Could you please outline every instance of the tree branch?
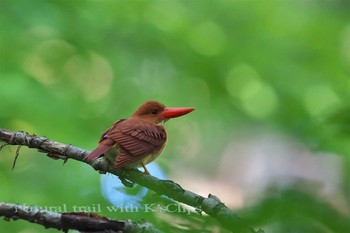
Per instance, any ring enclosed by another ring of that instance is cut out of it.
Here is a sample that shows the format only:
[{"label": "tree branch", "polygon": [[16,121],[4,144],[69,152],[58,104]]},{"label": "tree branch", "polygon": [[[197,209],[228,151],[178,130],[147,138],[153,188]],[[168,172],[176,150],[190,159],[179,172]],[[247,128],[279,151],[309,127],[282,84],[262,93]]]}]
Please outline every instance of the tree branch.
[{"label": "tree branch", "polygon": [[143,174],[143,173],[135,169],[130,169],[126,170],[122,169],[115,169],[114,166],[105,159],[103,157],[90,162],[82,160],[89,152],[85,150],[71,145],[64,144],[50,140],[47,138],[29,134],[25,132],[19,131],[17,132],[4,129],[0,129],[0,140],[11,145],[26,146],[30,148],[36,148],[39,152],[48,153],[52,157],[65,160],[69,158],[89,164],[96,170],[111,173],[123,180],[127,179],[150,189],[161,195],[165,195],[175,200],[196,208],[196,210],[203,211],[214,218],[215,218],[226,228],[234,232],[251,233],[255,233],[255,231],[251,228],[214,195],[209,194],[208,197],[204,197],[187,190],[183,189],[180,185],[169,180],[161,180],[152,176]]},{"label": "tree branch", "polygon": [[107,218],[86,214],[88,213],[59,213],[43,210],[40,209],[34,206],[25,206],[14,204],[0,202],[0,216],[4,216],[6,221],[11,219],[15,220],[22,219],[30,222],[39,224],[47,228],[53,228],[67,232],[71,229],[90,232],[123,232],[127,233],[132,232],[137,232],[160,233],[160,231],[149,222],[135,223],[130,220],[111,220]]}]

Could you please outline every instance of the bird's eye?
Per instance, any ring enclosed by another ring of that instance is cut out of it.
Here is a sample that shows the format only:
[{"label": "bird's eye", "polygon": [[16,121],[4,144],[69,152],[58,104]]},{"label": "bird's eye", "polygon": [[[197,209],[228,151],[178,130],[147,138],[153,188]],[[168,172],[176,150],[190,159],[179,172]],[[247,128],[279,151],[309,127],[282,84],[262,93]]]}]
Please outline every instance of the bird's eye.
[{"label": "bird's eye", "polygon": [[152,111],[151,109],[151,114],[154,115],[156,115],[158,112],[158,110],[154,109]]}]

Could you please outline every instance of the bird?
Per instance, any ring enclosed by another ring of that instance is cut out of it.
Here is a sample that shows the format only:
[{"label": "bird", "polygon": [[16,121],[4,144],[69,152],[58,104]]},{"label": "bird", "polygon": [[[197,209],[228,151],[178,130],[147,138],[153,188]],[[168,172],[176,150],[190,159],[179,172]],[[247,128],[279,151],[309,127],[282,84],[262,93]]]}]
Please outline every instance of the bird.
[{"label": "bird", "polygon": [[192,107],[168,108],[159,102],[151,100],[144,103],[128,118],[116,121],[111,127],[103,132],[98,143],[97,148],[87,155],[83,160],[91,161],[99,157],[104,156],[113,163],[115,168],[126,168],[126,169],[143,167],[144,173],[150,175],[149,171],[147,170],[146,165],[156,159],[164,149],[167,139],[167,134],[164,127],[164,123],[170,119],[182,116],[191,112],[196,109]]}]

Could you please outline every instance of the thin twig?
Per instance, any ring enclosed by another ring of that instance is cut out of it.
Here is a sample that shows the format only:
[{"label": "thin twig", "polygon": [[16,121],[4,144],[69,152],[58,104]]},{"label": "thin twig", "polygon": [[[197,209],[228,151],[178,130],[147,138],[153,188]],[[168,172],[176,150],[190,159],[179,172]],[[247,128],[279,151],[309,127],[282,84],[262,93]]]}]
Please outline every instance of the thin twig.
[{"label": "thin twig", "polygon": [[17,160],[19,156],[19,152],[21,147],[23,146],[21,145],[20,144],[17,148],[15,156],[12,167],[12,172],[14,170]]}]

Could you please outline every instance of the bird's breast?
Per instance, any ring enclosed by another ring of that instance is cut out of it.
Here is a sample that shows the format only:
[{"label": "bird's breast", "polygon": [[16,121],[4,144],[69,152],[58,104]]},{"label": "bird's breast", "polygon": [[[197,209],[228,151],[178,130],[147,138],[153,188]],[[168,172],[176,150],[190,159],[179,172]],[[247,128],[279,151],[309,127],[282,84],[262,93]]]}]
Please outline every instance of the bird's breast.
[{"label": "bird's breast", "polygon": [[149,154],[149,155],[144,156],[142,160],[137,162],[131,163],[125,167],[129,168],[137,168],[142,167],[141,162],[146,165],[150,163],[156,159],[161,153],[165,147],[166,145],[166,141],[159,150]]}]

